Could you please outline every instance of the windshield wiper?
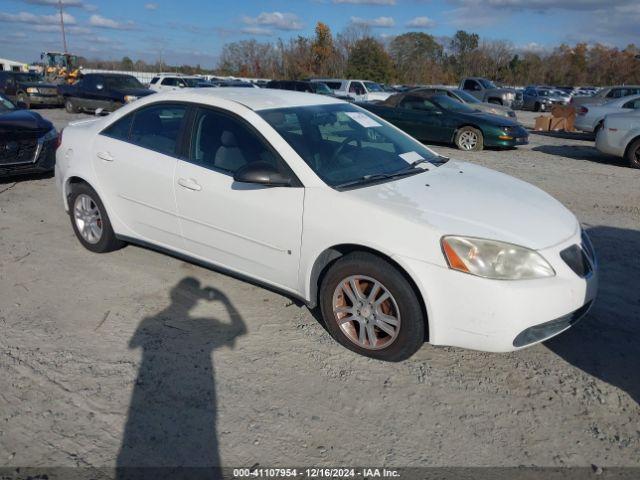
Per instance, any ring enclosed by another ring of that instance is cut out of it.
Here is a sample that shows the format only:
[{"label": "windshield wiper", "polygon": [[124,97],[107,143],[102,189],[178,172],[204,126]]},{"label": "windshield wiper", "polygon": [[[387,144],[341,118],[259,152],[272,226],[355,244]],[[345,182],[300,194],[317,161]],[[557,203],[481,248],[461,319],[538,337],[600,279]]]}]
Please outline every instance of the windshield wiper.
[{"label": "windshield wiper", "polygon": [[[335,188],[344,188],[357,185],[362,185],[380,180],[385,180],[398,177],[411,175],[427,171],[429,169],[417,169],[412,163],[407,167],[395,172],[380,174],[365,175],[355,180],[336,185]],[[419,160],[413,163],[417,164],[427,160]]]}]

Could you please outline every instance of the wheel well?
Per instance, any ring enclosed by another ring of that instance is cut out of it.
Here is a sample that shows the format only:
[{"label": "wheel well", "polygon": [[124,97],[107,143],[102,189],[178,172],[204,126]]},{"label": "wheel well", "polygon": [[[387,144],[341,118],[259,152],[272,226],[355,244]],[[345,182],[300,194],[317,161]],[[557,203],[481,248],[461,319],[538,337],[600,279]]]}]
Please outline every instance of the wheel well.
[{"label": "wheel well", "polygon": [[633,144],[635,142],[639,140],[640,140],[640,135],[638,135],[630,140],[627,145],[625,149],[624,156],[625,160],[628,155],[629,151],[629,150]]},{"label": "wheel well", "polygon": [[73,190],[75,185],[84,184],[91,186],[88,182],[81,178],[76,176],[74,176],[67,179],[64,191],[65,196],[64,194],[65,202],[68,209],[68,200]]},{"label": "wheel well", "polygon": [[310,283],[310,292],[311,306],[314,307],[318,305],[318,298],[320,286],[324,276],[337,259],[347,254],[354,252],[367,252],[383,259],[395,267],[405,278],[409,283],[420,304],[425,320],[425,341],[429,340],[429,322],[425,303],[422,294],[414,281],[404,268],[389,256],[377,250],[365,246],[354,244],[342,244],[328,248],[321,253],[316,260],[312,269]]},{"label": "wheel well", "polygon": [[487,101],[489,102],[487,103],[496,103],[502,105],[503,105],[502,99],[494,97],[490,97]]}]

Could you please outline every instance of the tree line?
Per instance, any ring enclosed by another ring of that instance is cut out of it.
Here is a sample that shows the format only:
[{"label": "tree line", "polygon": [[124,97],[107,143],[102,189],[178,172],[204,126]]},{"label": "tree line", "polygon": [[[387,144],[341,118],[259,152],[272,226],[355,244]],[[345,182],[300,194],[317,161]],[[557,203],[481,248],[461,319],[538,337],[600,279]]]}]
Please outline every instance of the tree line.
[{"label": "tree line", "polygon": [[598,44],[590,45],[579,43],[573,46],[563,44],[547,52],[519,51],[508,41],[481,39],[478,34],[460,30],[453,37],[443,40],[423,32],[407,32],[384,42],[374,37],[368,28],[353,25],[334,36],[326,24],[318,22],[313,37],[299,36],[288,41],[262,42],[248,40],[224,44],[217,71],[222,74],[239,76],[281,79],[301,79],[315,77],[339,77],[362,78],[386,83],[403,84],[457,84],[462,76],[482,76],[510,85],[542,84],[563,85],[603,85],[640,83],[640,49],[632,44],[623,49]]},{"label": "tree line", "polygon": [[302,79],[315,77],[362,78],[384,83],[413,85],[422,84],[457,84],[463,76],[481,76],[509,85],[546,84],[552,85],[595,86],[640,83],[640,49],[632,43],[623,49],[597,44],[578,43],[573,46],[562,44],[546,52],[520,51],[507,41],[483,39],[476,33],[459,30],[450,38],[438,38],[423,32],[408,32],[384,41],[374,37],[367,26],[351,25],[335,36],[326,24],[318,21],[313,37],[298,36],[286,41],[262,42],[247,40],[228,43],[223,46],[217,68],[210,70],[188,65],[171,66],[158,62],[151,64],[124,57],[120,62],[82,59],[82,64],[88,67],[122,70],[153,71],[169,71],[188,74],[207,73],[243,77],[279,79]]}]

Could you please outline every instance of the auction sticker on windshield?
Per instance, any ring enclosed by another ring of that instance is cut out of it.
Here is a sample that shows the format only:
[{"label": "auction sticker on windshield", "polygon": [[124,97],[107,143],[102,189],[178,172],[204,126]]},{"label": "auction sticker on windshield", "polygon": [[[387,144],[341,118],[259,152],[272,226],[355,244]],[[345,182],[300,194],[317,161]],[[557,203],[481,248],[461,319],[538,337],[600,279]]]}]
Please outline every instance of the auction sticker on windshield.
[{"label": "auction sticker on windshield", "polygon": [[424,159],[420,154],[414,151],[409,151],[411,152],[404,153],[399,155],[401,158],[409,163]]},{"label": "auction sticker on windshield", "polygon": [[360,112],[345,112],[346,115],[356,122],[362,126],[366,128],[381,127],[382,125],[377,122],[373,119],[366,115]]}]

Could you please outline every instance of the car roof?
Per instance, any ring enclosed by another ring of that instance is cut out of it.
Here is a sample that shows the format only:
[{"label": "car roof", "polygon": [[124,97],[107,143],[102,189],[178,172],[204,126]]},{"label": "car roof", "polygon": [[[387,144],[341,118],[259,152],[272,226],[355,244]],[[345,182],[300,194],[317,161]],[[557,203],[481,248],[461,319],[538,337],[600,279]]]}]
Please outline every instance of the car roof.
[{"label": "car roof", "polygon": [[247,88],[231,88],[187,89],[177,90],[153,95],[153,99],[174,100],[180,99],[186,101],[205,103],[213,97],[235,102],[243,105],[250,109],[255,111],[279,108],[285,108],[318,105],[346,103],[342,101],[332,97],[288,90]]}]

